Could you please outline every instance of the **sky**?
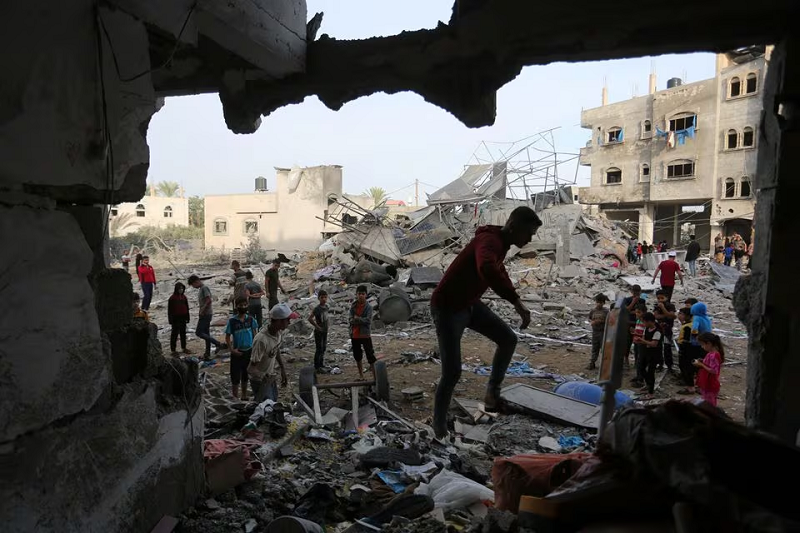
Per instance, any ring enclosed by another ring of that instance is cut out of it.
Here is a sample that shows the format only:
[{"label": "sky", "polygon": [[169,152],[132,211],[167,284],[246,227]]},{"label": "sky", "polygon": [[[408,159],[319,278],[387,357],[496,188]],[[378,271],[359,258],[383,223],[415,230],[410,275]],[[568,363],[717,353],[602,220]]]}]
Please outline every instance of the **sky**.
[{"label": "sky", "polygon": [[[690,83],[714,76],[713,54],[691,54],[584,63],[563,63],[526,67],[519,76],[498,91],[496,122],[490,127],[469,129],[447,112],[427,102],[414,93],[376,94],[347,103],[338,113],[327,108],[314,96],[300,104],[287,106],[262,119],[261,127],[255,134],[237,135],[227,130],[217,94],[170,98],[149,124],[148,141],[151,152],[149,182],[175,181],[183,185],[188,195],[229,194],[253,191],[255,177],[265,176],[271,189],[275,184],[275,167],[310,166],[328,164],[343,165],[344,193],[358,194],[375,185],[383,188],[395,199],[408,201],[414,196],[414,180],[420,180],[420,204],[424,205],[425,196],[458,177],[482,141],[511,142],[554,128],[557,151],[577,153],[589,138],[589,131],[579,128],[581,110],[600,106],[603,83],[607,82],[611,103],[646,94],[650,69],[656,67],[659,89],[665,88],[667,78],[679,77]],[[452,0],[406,0],[401,2],[382,0],[308,0],[308,16],[323,10],[324,18],[320,32],[344,40],[397,34],[401,31],[435,27],[439,21],[449,21]],[[578,184],[588,184],[588,168],[579,168]],[[575,166],[561,170],[561,175],[575,178]]]}]

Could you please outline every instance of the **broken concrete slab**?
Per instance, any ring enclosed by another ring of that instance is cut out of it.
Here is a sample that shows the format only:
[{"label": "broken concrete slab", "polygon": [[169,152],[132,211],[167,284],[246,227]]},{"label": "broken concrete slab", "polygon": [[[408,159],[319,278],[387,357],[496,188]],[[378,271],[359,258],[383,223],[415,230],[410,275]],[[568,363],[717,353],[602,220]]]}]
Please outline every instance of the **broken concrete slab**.
[{"label": "broken concrete slab", "polygon": [[651,276],[624,276],[619,279],[625,282],[628,286],[639,285],[643,291],[653,291],[657,290],[661,288],[660,283],[654,283]]},{"label": "broken concrete slab", "polygon": [[570,259],[581,259],[596,252],[593,244],[589,237],[584,233],[579,233],[579,234],[571,236],[570,243]]},{"label": "broken concrete slab", "polygon": [[586,274],[585,270],[579,265],[567,265],[559,268],[558,277],[562,279],[571,279],[580,277],[584,277]]},{"label": "broken concrete slab", "polygon": [[588,403],[558,395],[552,392],[540,389],[524,384],[514,384],[502,389],[501,396],[508,404],[534,416],[549,419],[584,428],[597,429],[599,423],[600,407]]},{"label": "broken concrete slab", "polygon": [[715,280],[713,285],[719,290],[725,292],[733,293],[738,280],[742,275],[741,271],[737,270],[736,268],[712,261],[709,265],[714,275]]}]

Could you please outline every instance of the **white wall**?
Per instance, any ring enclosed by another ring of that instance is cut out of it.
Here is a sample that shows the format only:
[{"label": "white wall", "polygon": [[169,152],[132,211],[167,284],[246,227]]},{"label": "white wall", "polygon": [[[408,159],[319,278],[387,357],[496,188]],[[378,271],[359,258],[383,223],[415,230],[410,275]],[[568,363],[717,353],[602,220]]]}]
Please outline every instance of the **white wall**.
[{"label": "white wall", "polygon": [[[176,197],[145,196],[139,202],[123,203],[112,208],[111,217],[120,216],[127,213],[131,215],[127,226],[119,230],[116,235],[122,236],[136,231],[144,226],[166,227],[170,225],[189,226],[189,218],[188,199]],[[141,210],[136,209],[140,205],[144,207],[144,216],[140,216]],[[171,216],[165,216],[165,213],[171,213]]]}]

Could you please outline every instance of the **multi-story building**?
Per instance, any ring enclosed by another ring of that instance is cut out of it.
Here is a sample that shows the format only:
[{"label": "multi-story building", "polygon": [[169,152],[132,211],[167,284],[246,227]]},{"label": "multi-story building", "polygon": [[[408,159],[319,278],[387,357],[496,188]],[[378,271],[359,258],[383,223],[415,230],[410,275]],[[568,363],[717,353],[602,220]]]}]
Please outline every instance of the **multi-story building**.
[{"label": "multi-story building", "polygon": [[[149,195],[143,197],[138,202],[124,203],[112,206],[110,210],[110,229],[114,236],[122,236],[136,231],[146,226],[163,228],[171,225],[184,226],[189,226],[189,216],[188,199],[184,197],[183,188],[178,191],[179,196],[171,197],[157,196],[154,188],[151,187]],[[119,221],[115,224],[115,219]]]},{"label": "multi-story building", "polygon": [[609,105],[605,88],[602,107],[582,111],[581,125],[592,132],[591,139],[581,151],[580,164],[591,166],[591,185],[579,190],[579,203],[597,206],[612,220],[627,220],[638,225],[639,241],[679,243],[682,225],[689,224],[703,246],[710,245],[717,234],[729,235],[736,231],[749,241],[754,209],[753,177],[756,172],[758,129],[762,107],[761,91],[772,48],[753,47],[717,55],[715,78],[687,84],[676,78],[670,79],[665,90],[656,91],[655,75],[651,73],[649,95]]}]

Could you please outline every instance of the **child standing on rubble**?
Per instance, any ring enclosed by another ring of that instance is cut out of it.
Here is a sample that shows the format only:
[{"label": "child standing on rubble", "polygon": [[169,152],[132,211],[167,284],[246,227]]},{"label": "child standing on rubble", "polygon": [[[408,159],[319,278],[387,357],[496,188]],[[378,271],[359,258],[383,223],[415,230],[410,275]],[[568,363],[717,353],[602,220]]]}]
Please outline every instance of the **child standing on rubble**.
[{"label": "child standing on rubble", "polygon": [[640,346],[640,355],[641,367],[645,385],[641,391],[653,396],[655,387],[655,376],[656,366],[661,362],[662,354],[661,346],[662,344],[662,335],[656,324],[656,319],[654,313],[646,312],[642,318],[645,328],[641,337],[638,337],[633,341]]},{"label": "child standing on rubble", "polygon": [[185,294],[185,285],[180,282],[175,283],[174,293],[170,297],[168,301],[168,321],[171,326],[170,341],[171,353],[173,356],[177,355],[177,340],[180,335],[181,350],[186,354],[192,353],[186,348],[186,330],[190,317],[188,300]]},{"label": "child standing on rubble", "polygon": [[724,348],[720,337],[710,332],[704,332],[697,337],[700,344],[705,352],[705,356],[702,360],[698,359],[693,361],[693,366],[699,369],[697,373],[697,386],[700,390],[703,400],[716,407],[720,388],[719,376],[722,364],[724,361]]},{"label": "child standing on rubble", "polygon": [[233,397],[239,397],[239,384],[242,383],[241,398],[245,402],[248,398],[247,390],[248,384],[248,367],[250,363],[254,338],[258,332],[258,324],[255,318],[248,315],[248,300],[242,297],[235,301],[236,315],[228,320],[225,332],[225,342],[231,347],[230,372]]},{"label": "child standing on rubble", "polygon": [[[663,337],[663,364],[669,372],[672,372],[673,366],[673,355],[672,350],[674,321],[676,317],[676,307],[668,300],[666,292],[663,289],[656,292],[657,300],[654,307],[654,315]],[[664,368],[660,364],[658,370]]]},{"label": "child standing on rubble", "polygon": [[591,358],[586,370],[595,370],[602,344],[608,310],[604,305],[609,299],[602,293],[596,295],[594,299],[595,303],[595,308],[589,314],[589,321],[592,328],[592,339]]},{"label": "child standing on rubble", "polygon": [[318,294],[319,305],[314,308],[308,319],[314,328],[315,350],[314,365],[317,373],[324,373],[324,356],[327,346],[328,324],[328,308],[327,303],[328,299],[328,295],[326,291],[320,290]]},{"label": "child standing on rubble", "polygon": [[687,387],[677,392],[679,394],[694,394],[694,379],[695,371],[694,369],[691,345],[692,329],[692,319],[690,307],[684,307],[679,311],[678,316],[681,325],[679,329],[678,344],[679,353],[678,357],[679,367],[681,374],[681,382]]},{"label": "child standing on rubble", "polygon": [[640,341],[645,331],[646,327],[644,321],[644,316],[647,312],[646,304],[641,300],[635,307],[634,312],[635,320],[631,326],[631,332],[634,349],[634,362],[635,376],[631,381],[631,385],[641,387],[644,381],[643,361],[641,345]]},{"label": "child standing on rubble", "polygon": [[356,361],[360,379],[364,379],[363,368],[363,355],[366,351],[366,357],[371,369],[376,360],[371,337],[372,306],[367,302],[367,287],[364,285],[359,285],[356,292],[357,296],[356,300],[351,306],[349,314],[349,322],[351,329],[351,340],[354,357]]}]

